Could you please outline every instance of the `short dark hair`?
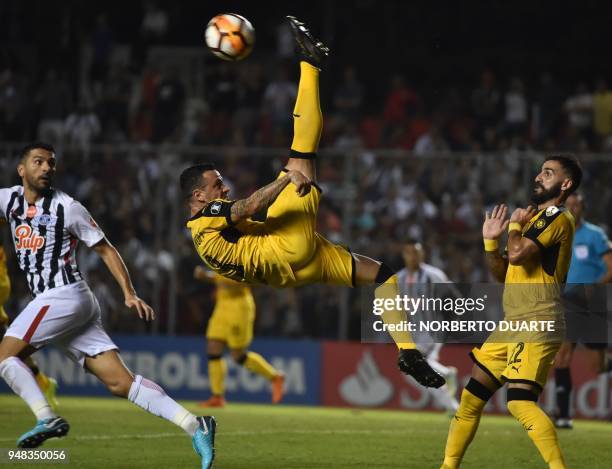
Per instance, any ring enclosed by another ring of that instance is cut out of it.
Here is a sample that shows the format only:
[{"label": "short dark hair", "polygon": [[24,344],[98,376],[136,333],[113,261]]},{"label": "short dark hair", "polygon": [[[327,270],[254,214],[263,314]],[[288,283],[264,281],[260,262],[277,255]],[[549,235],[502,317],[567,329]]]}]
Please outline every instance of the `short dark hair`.
[{"label": "short dark hair", "polygon": [[23,162],[30,152],[35,149],[42,149],[50,152],[54,154],[56,153],[54,147],[50,144],[43,142],[35,142],[29,144],[22,148],[20,154],[20,158]]},{"label": "short dark hair", "polygon": [[423,249],[423,245],[421,241],[416,238],[412,237],[410,237],[405,240],[404,239],[403,245],[406,246],[415,246],[416,248],[417,244],[421,249]]},{"label": "short dark hair", "polygon": [[184,170],[183,171],[180,176],[180,186],[182,195],[186,199],[190,198],[194,189],[198,188],[202,182],[202,175],[205,171],[216,170],[215,165],[211,163],[201,163],[189,167]]},{"label": "short dark hair", "polygon": [[553,154],[546,157],[546,161],[557,161],[564,169],[569,175],[572,182],[572,186],[570,188],[566,193],[566,197],[573,193],[577,190],[580,185],[582,178],[583,171],[581,166],[578,160],[574,156],[570,155]]}]

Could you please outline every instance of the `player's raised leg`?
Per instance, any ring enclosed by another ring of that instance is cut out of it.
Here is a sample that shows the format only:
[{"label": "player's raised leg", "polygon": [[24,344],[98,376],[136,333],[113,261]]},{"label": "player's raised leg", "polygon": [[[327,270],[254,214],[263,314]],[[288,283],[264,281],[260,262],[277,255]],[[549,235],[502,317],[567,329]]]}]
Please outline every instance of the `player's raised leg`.
[{"label": "player's raised leg", "polygon": [[38,446],[48,439],[54,437],[61,437],[67,434],[70,428],[68,422],[55,414],[38,385],[34,376],[31,371],[19,357],[26,358],[36,350],[26,341],[10,336],[5,336],[0,343],[0,374],[12,390],[26,402],[36,417],[37,422],[34,428],[21,436],[17,442],[18,447],[31,448]]},{"label": "player's raised leg", "polygon": [[[403,373],[413,376],[422,386],[438,388],[445,384],[445,379],[432,369],[423,356],[417,349],[409,331],[394,331],[390,333],[399,350],[398,366]],[[355,278],[357,285],[373,284],[377,286],[375,293],[376,298],[395,300],[399,294],[396,274],[385,264],[358,254],[353,254],[355,269]],[[405,312],[398,308],[385,311],[382,315],[383,321],[388,324],[399,324],[407,318]]]},{"label": "player's raised leg", "polygon": [[109,350],[93,357],[85,357],[85,367],[103,382],[113,395],[125,398],[152,414],[165,419],[182,428],[192,439],[193,447],[202,460],[202,468],[210,468],[214,458],[214,440],[216,425],[214,417],[197,417],[168,396],[159,385],[139,375],[134,376],[125,365],[116,350]]},{"label": "player's raised leg", "polygon": [[322,116],[319,97],[319,74],[322,63],[329,54],[328,48],[314,38],[306,26],[294,17],[287,17],[293,32],[300,58],[300,78],[297,97],[293,113],[294,125],[294,134],[291,149],[291,155],[287,164],[287,169],[298,170],[311,180],[316,182],[316,169],[315,158],[320,138],[322,127]]}]

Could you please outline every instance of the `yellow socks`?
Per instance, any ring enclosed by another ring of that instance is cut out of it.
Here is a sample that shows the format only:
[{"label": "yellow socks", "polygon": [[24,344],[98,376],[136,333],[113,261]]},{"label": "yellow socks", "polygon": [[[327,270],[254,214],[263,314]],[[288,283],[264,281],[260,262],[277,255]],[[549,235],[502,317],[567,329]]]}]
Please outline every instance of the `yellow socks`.
[{"label": "yellow socks", "polygon": [[473,439],[478,427],[483,410],[487,402],[492,395],[492,392],[476,380],[471,379],[462,393],[459,407],[451,422],[446,444],[444,462],[441,469],[453,469],[458,468],[467,448]]},{"label": "yellow socks", "polygon": [[[375,296],[376,300],[384,310],[384,313],[380,316],[386,325],[401,325],[407,318],[406,312],[399,308],[394,307],[390,309],[386,308],[384,302],[395,302],[399,294],[397,276],[394,274],[389,277],[380,285],[375,290]],[[408,330],[402,331],[388,331],[399,349],[415,349],[416,347]]]},{"label": "yellow socks", "polygon": [[213,356],[215,357],[208,356],[208,369],[211,393],[215,396],[224,396],[224,385],[227,368],[225,360],[220,356]]},{"label": "yellow socks", "polygon": [[294,134],[291,149],[300,153],[316,153],[322,129],[322,116],[319,99],[319,70],[305,61],[300,62],[301,72],[296,102],[293,113],[294,119]]},{"label": "yellow socks", "polygon": [[50,384],[49,381],[48,377],[41,371],[39,371],[35,376],[36,382],[37,382],[40,389],[44,392],[48,389]]},{"label": "yellow socks", "polygon": [[246,368],[251,371],[262,376],[271,381],[275,377],[279,374],[278,372],[264,357],[257,353],[249,351],[246,355],[246,358],[242,364]]},{"label": "yellow socks", "polygon": [[512,400],[508,402],[507,406],[511,414],[520,422],[539,451],[542,457],[551,469],[565,469],[566,467],[559,445],[556,432],[552,422],[533,400]]}]

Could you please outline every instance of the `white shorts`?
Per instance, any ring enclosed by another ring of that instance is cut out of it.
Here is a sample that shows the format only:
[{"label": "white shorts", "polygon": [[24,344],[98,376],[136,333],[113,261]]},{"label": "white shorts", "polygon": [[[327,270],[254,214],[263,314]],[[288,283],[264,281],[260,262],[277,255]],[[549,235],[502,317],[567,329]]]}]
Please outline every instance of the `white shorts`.
[{"label": "white shorts", "polygon": [[59,348],[74,361],[83,365],[86,357],[94,356],[108,350],[114,350],[118,348],[103,329],[99,304],[96,298],[84,280],[76,283],[51,289],[42,293],[29,303],[10,325],[5,335],[21,339],[37,349],[52,344]]}]

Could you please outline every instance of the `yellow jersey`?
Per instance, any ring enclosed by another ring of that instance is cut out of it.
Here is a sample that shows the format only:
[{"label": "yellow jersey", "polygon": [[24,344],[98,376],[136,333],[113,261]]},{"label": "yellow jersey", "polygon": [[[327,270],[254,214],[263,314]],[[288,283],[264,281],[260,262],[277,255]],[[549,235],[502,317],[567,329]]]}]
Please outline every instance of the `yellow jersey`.
[{"label": "yellow jersey", "polygon": [[574,218],[568,210],[561,206],[552,206],[541,210],[523,227],[522,236],[531,240],[536,243],[540,250],[540,256],[528,260],[522,265],[509,265],[506,275],[503,299],[504,311],[507,317],[532,317],[541,313],[545,315],[558,315],[562,312],[560,304],[562,285],[566,280],[572,253],[572,245],[575,229]]},{"label": "yellow jersey", "polygon": [[4,304],[8,299],[10,295],[11,286],[10,279],[8,273],[6,255],[4,249],[0,245],[0,325],[8,325],[9,319],[4,309]]},{"label": "yellow jersey", "polygon": [[252,299],[253,297],[250,287],[245,283],[232,280],[215,273],[214,282],[216,289],[216,299],[217,303],[222,302],[239,300]]},{"label": "yellow jersey", "polygon": [[191,232],[195,248],[199,255],[209,268],[220,275],[237,281],[258,284],[266,284],[274,286],[283,286],[295,281],[294,273],[289,263],[282,259],[275,249],[275,243],[271,242],[264,223],[250,220],[245,220],[234,224],[231,219],[231,207],[234,201],[222,200],[212,200],[206,207],[187,221],[187,227]]}]

